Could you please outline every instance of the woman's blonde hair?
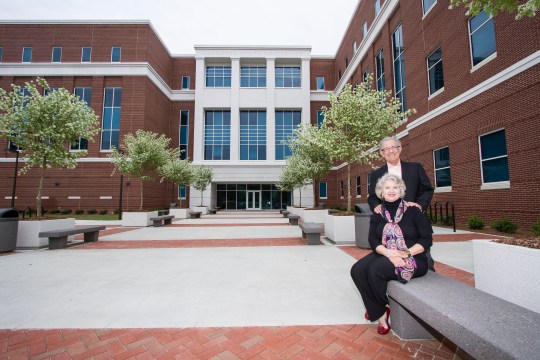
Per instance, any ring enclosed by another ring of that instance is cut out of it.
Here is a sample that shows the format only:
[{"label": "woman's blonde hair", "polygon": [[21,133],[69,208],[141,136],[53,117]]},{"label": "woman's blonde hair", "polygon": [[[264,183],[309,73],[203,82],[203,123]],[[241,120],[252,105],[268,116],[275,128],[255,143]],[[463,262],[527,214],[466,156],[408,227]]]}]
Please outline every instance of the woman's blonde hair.
[{"label": "woman's blonde hair", "polygon": [[399,176],[388,173],[386,173],[380,178],[379,179],[376,184],[375,191],[376,196],[382,200],[383,199],[382,192],[384,184],[388,181],[392,181],[396,183],[398,186],[400,190],[400,198],[403,198],[405,196],[406,186],[403,180]]}]

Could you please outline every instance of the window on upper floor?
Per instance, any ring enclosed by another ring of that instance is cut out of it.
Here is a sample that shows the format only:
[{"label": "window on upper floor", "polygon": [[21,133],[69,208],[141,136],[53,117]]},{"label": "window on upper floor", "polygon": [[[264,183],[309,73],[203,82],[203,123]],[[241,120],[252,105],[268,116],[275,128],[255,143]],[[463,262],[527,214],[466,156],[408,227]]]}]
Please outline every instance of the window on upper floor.
[{"label": "window on upper floor", "polygon": [[400,111],[405,112],[407,108],[406,103],[406,89],[405,78],[404,55],[402,25],[400,24],[397,28],[392,35],[392,46],[394,74],[394,79],[395,97],[398,98],[401,104]]},{"label": "window on upper floor", "polygon": [[347,69],[349,64],[349,61],[347,57],[345,59],[345,69]]},{"label": "window on upper floor", "polygon": [[496,52],[496,45],[494,23],[492,16],[488,15],[484,11],[469,19],[469,26],[470,42],[472,58],[472,67],[476,66]]},{"label": "window on upper floor", "polygon": [[497,182],[509,181],[509,175],[508,160],[506,142],[505,129],[501,129],[496,131],[479,136],[480,152],[482,175],[482,184]]},{"label": "window on upper floor", "polygon": [[[91,106],[92,88],[90,87],[77,87],[74,89],[74,93],[80,100],[85,101],[87,106],[89,107]],[[76,142],[70,145],[70,151],[74,151],[87,150],[88,148],[88,143],[87,139],[83,138],[79,138]]]},{"label": "window on upper floor", "polygon": [[121,60],[121,47],[112,47],[111,50],[111,62],[120,62]]},{"label": "window on upper floor", "polygon": [[363,73],[362,76],[362,82],[366,82],[369,76],[369,70],[370,69],[366,68]]},{"label": "window on upper floor", "polygon": [[212,65],[206,67],[206,87],[220,87],[231,88],[231,66],[217,66]]},{"label": "window on upper floor", "polygon": [[321,127],[325,119],[324,111],[322,109],[318,109],[320,110],[317,110],[317,122],[318,128],[322,128]]},{"label": "window on upper floor", "polygon": [[301,120],[301,112],[293,110],[275,110],[275,160],[284,160],[292,154],[292,151],[286,143],[294,134],[294,130],[300,126]]},{"label": "window on upper floor", "polygon": [[365,19],[362,26],[363,36],[364,39],[367,35],[368,29],[367,22]]},{"label": "window on upper floor", "polygon": [[190,76],[182,76],[182,83],[181,88],[184,89],[190,89]]},{"label": "window on upper floor", "polygon": [[266,111],[262,110],[244,110],[240,112],[240,160],[266,160]]},{"label": "window on upper floor", "polygon": [[119,148],[119,141],[122,97],[122,88],[118,87],[110,87],[104,89],[104,98],[103,107],[102,126],[101,151],[108,151],[114,148]]},{"label": "window on upper floor", "polygon": [[241,66],[240,85],[242,87],[251,87],[255,88],[260,87],[266,87],[266,66]]},{"label": "window on upper floor", "polygon": [[275,68],[275,86],[278,88],[297,88],[301,87],[301,68],[298,66],[281,66]]},{"label": "window on upper floor", "polygon": [[207,110],[205,113],[204,136],[204,160],[230,160],[231,121],[231,114],[230,110]]},{"label": "window on upper floor", "polygon": [[429,94],[432,95],[437,92],[443,89],[444,87],[443,65],[441,48],[437,48],[427,59],[427,67],[429,82]]},{"label": "window on upper floor", "polygon": [[345,192],[344,194],[345,186],[344,182],[342,179],[340,182],[340,197],[343,198],[344,198]]},{"label": "window on upper floor", "polygon": [[424,15],[428,13],[434,6],[437,2],[436,0],[422,0],[422,4],[423,12]]},{"label": "window on upper floor", "polygon": [[179,151],[180,149],[179,159],[183,160],[188,159],[189,153],[188,155],[189,135],[189,110],[180,110],[179,136]]},{"label": "window on upper floor", "polygon": [[446,147],[433,151],[434,162],[435,180],[435,185],[437,188],[444,187],[450,187],[451,185],[450,157],[449,152],[449,147]]},{"label": "window on upper floor", "polygon": [[32,60],[32,47],[23,47],[22,54],[22,62],[25,63],[30,63]]},{"label": "window on upper floor", "polygon": [[81,62],[91,62],[91,58],[92,48],[90,47],[83,47],[81,53]]},{"label": "window on upper floor", "polygon": [[0,48],[0,64],[2,61],[3,53],[3,49],[1,46]]},{"label": "window on upper floor", "polygon": [[320,182],[319,185],[319,198],[322,199],[327,199],[327,183],[325,182]]},{"label": "window on upper floor", "polygon": [[386,89],[385,88],[385,80],[384,59],[384,54],[382,49],[381,49],[375,58],[376,68],[376,80],[377,90],[381,91]]},{"label": "window on upper floor", "polygon": [[341,79],[342,75],[342,73],[340,69],[338,72],[338,80]]},{"label": "window on upper floor", "polygon": [[52,55],[51,62],[54,63],[59,63],[61,62],[62,54],[62,47],[53,47],[52,50]]},{"label": "window on upper floor", "polygon": [[324,90],[325,88],[325,78],[323,77],[316,77],[316,89],[319,90]]},{"label": "window on upper floor", "polygon": [[361,176],[357,176],[356,179],[356,196],[359,197],[361,196]]},{"label": "window on upper floor", "polygon": [[380,0],[374,0],[375,4],[375,16],[377,16],[379,14],[381,5],[380,4]]},{"label": "window on upper floor", "polygon": [[355,39],[353,42],[353,53],[354,55],[357,51],[357,43]]}]

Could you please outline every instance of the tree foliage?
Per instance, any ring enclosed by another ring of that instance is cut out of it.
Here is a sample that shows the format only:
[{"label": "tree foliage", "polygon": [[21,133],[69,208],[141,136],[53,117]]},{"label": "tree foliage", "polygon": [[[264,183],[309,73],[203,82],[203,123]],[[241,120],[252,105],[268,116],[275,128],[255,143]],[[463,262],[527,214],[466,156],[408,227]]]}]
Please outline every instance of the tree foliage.
[{"label": "tree foliage", "polygon": [[[165,180],[171,181],[174,185],[185,185],[189,184],[192,180],[193,176],[193,170],[191,164],[186,160],[180,160],[179,158],[175,158],[168,161],[162,166],[158,169],[158,173],[162,176],[161,181],[162,182]],[[182,200],[180,197],[179,202],[179,207],[182,207]]]},{"label": "tree foliage", "polygon": [[81,137],[93,142],[93,137],[98,131],[98,117],[90,107],[77,96],[62,88],[44,94],[45,90],[50,88],[45,78],[38,78],[26,83],[24,87],[12,85],[12,91],[8,93],[4,89],[0,89],[0,136],[10,141],[20,149],[20,153],[25,157],[25,164],[18,173],[23,174],[33,167],[41,168],[37,199],[37,215],[41,217],[41,196],[46,168],[76,168],[77,159],[86,155],[86,151],[70,152],[69,145],[76,143]]},{"label": "tree foliage", "polygon": [[371,88],[371,75],[367,80],[353,88],[350,84],[347,84],[338,96],[330,93],[330,108],[322,107],[325,118],[323,125],[327,132],[322,139],[325,143],[325,147],[332,161],[342,161],[347,163],[347,211],[351,212],[352,200],[350,185],[350,167],[352,163],[372,165],[372,161],[378,157],[378,153],[373,149],[378,145],[379,141],[390,134],[404,122],[406,117],[413,113],[413,108],[404,112],[400,112],[400,102],[387,91],[378,91]]},{"label": "tree foliage", "polygon": [[202,165],[193,166],[193,175],[191,183],[192,187],[201,192],[201,207],[203,204],[203,191],[205,191],[208,185],[212,182],[213,178],[213,172],[211,168]]},{"label": "tree foliage", "polygon": [[[294,189],[300,189],[312,182],[312,178],[310,176],[310,165],[303,159],[293,153],[294,154],[286,159],[286,166],[282,170],[280,176],[279,181],[276,185],[279,190],[283,191],[294,191]],[[300,198],[300,206],[302,206],[301,201],[301,195]]]},{"label": "tree foliage", "polygon": [[517,11],[516,19],[520,19],[526,16],[529,17],[534,17],[540,5],[540,0],[528,0],[526,1],[522,0],[451,0],[450,9],[462,5],[468,8],[467,15],[475,16],[479,14],[482,10],[489,14],[496,16],[501,12],[513,13]]},{"label": "tree foliage", "polygon": [[[170,139],[163,134],[159,135],[150,131],[137,130],[136,134],[129,133],[124,136],[124,150],[115,149],[109,156],[114,166],[112,175],[117,171],[125,175],[139,178],[142,182],[154,180],[152,174],[169,161],[178,157],[179,153],[178,149],[168,149]],[[140,204],[139,209],[143,210],[143,185],[141,182],[140,197]]]}]

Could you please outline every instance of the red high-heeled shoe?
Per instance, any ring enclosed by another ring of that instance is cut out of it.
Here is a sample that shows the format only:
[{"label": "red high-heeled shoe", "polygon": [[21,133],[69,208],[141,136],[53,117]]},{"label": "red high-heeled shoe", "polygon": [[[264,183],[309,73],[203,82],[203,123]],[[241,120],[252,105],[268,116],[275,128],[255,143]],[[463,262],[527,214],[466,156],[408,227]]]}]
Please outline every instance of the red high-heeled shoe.
[{"label": "red high-heeled shoe", "polygon": [[369,315],[367,311],[366,310],[364,317],[365,315],[365,319],[369,321],[371,321]]},{"label": "red high-heeled shoe", "polygon": [[378,326],[377,330],[378,334],[382,335],[386,335],[390,331],[391,327],[388,321],[390,313],[390,310],[388,306],[386,309],[386,319],[387,325],[388,327],[386,328],[381,325]]}]

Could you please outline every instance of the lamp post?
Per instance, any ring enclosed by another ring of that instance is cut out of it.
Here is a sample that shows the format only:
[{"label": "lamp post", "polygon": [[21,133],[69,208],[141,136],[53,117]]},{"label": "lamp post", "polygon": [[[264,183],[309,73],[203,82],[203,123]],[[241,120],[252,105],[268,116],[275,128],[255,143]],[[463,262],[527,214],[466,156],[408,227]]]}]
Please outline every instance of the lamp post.
[{"label": "lamp post", "polygon": [[11,200],[10,208],[14,208],[15,202],[16,187],[18,170],[19,152],[19,150],[17,149],[8,148],[7,151],[16,153],[15,164],[13,182]]}]

